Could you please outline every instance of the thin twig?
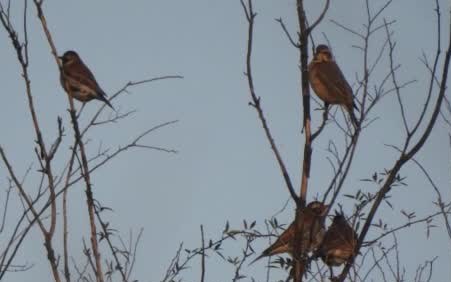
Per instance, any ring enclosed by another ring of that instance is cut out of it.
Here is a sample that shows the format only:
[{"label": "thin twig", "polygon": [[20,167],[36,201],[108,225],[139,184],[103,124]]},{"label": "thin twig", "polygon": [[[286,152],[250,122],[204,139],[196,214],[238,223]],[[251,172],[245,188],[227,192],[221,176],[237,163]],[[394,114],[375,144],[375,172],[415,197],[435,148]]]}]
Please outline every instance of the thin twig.
[{"label": "thin twig", "polygon": [[203,225],[200,226],[201,234],[201,244],[202,248],[201,259],[201,277],[200,282],[204,282],[205,280],[205,245],[204,234]]}]

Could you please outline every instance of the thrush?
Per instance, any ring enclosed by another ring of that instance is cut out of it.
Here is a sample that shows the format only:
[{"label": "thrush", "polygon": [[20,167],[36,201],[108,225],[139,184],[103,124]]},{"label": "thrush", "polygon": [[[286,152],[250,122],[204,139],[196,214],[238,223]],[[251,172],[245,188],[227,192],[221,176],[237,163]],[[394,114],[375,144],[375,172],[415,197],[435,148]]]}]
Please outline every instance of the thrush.
[{"label": "thrush", "polygon": [[113,107],[106,97],[106,93],[101,88],[98,84],[94,76],[75,51],[67,51],[59,58],[62,64],[62,68],[60,76],[60,81],[65,91],[74,98],[82,102],[87,102],[96,99],[104,102],[113,109]]},{"label": "thrush", "polygon": [[344,263],[348,261],[353,257],[356,244],[357,244],[357,235],[353,228],[350,226],[345,217],[342,213],[336,213],[336,214],[331,225],[328,229],[324,236],[324,238],[318,250],[318,254],[324,262],[330,267],[335,266],[339,266]]},{"label": "thrush", "polygon": [[306,253],[314,250],[319,246],[323,238],[325,231],[324,222],[328,206],[318,201],[315,201],[308,204],[301,212],[299,216],[300,224],[295,221],[284,231],[272,245],[262,252],[262,254],[255,259],[251,264],[264,257],[284,253],[288,253],[293,256],[295,252],[294,245],[295,244],[294,239],[297,233],[303,231],[302,237],[301,248],[301,253]]},{"label": "thrush", "polygon": [[312,88],[316,94],[325,104],[326,112],[329,104],[336,104],[344,106],[349,113],[352,123],[357,127],[358,122],[354,112],[354,108],[357,109],[357,108],[353,100],[353,93],[352,89],[348,83],[339,67],[336,63],[328,46],[324,45],[318,45],[313,58],[308,67],[309,81]]}]

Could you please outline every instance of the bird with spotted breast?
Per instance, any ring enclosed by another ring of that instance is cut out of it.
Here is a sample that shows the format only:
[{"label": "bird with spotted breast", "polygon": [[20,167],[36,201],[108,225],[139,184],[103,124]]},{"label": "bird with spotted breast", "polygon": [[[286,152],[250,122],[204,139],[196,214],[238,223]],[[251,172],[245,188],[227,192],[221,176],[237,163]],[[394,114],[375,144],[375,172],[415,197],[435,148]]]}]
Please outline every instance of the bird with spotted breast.
[{"label": "bird with spotted breast", "polygon": [[302,240],[301,244],[302,248],[301,253],[306,253],[315,250],[320,244],[323,238],[325,231],[324,223],[328,207],[327,205],[317,201],[313,201],[304,208],[298,218],[301,221],[299,225],[294,221],[278,238],[272,245],[262,252],[262,254],[252,261],[251,264],[264,257],[284,253],[288,253],[293,256],[295,252],[294,247],[296,234],[302,230]]},{"label": "bird with spotted breast", "polygon": [[357,109],[356,105],[354,102],[354,98],[352,89],[348,83],[339,67],[335,61],[328,46],[324,45],[318,45],[313,58],[308,67],[308,78],[312,88],[316,94],[325,104],[326,113],[328,108],[329,104],[335,104],[344,106],[349,113],[352,122],[355,127],[359,124],[354,112],[354,108]]},{"label": "bird with spotted breast", "polygon": [[114,108],[106,97],[106,93],[100,87],[91,71],[84,63],[75,51],[66,51],[60,58],[62,67],[61,70],[60,79],[61,85],[68,94],[77,100],[83,102],[87,102],[95,99],[105,102],[109,107]]}]

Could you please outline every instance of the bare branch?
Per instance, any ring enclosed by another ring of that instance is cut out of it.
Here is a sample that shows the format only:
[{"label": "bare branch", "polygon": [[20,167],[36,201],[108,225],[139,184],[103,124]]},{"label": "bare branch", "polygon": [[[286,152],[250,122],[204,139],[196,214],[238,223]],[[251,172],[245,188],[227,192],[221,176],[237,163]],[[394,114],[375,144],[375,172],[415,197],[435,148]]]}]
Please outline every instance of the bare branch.
[{"label": "bare branch", "polygon": [[288,39],[292,45],[296,48],[300,48],[300,45],[294,41],[286,27],[282,19],[283,18],[278,18],[280,19],[276,19],[276,23],[277,21],[281,26]]},{"label": "bare branch", "polygon": [[246,60],[246,67],[247,71],[246,74],[248,81],[249,89],[252,101],[251,106],[253,106],[256,110],[265,132],[267,138],[270,144],[274,154],[276,158],[285,181],[286,185],[293,200],[298,204],[298,197],[295,192],[289,176],[288,172],[273,138],[262,110],[260,103],[260,97],[257,97],[254,88],[252,73],[252,67],[251,63],[252,49],[253,38],[254,22],[256,15],[253,10],[252,5],[252,1],[248,0],[248,5],[244,4],[244,0],[240,0],[242,6],[249,24],[248,31],[247,53]]},{"label": "bare branch", "polygon": [[203,225],[200,226],[201,232],[201,244],[202,248],[201,257],[201,277],[200,282],[204,282],[205,280],[205,245],[204,234]]},{"label": "bare branch", "polygon": [[323,19],[329,7],[330,1],[331,0],[326,0],[326,3],[324,8],[317,20],[311,25],[310,26],[306,31],[307,35],[309,35]]}]

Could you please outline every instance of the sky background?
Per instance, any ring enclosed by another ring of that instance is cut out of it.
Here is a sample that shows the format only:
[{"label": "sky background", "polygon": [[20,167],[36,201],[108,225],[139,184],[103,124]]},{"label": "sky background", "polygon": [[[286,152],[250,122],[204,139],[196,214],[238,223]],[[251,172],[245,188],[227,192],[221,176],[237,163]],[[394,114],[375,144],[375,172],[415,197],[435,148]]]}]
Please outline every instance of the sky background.
[{"label": "sky background", "polygon": [[[90,68],[106,93],[113,94],[127,82],[167,75],[183,75],[183,79],[164,80],[130,88],[130,93],[112,101],[115,108],[124,111],[137,109],[134,116],[118,123],[94,128],[90,133],[89,154],[95,154],[100,144],[114,149],[130,141],[141,132],[160,123],[177,119],[178,123],[155,132],[144,139],[146,144],[176,149],[180,153],[174,154],[136,149],[120,156],[93,174],[94,196],[104,205],[115,210],[108,216],[113,226],[126,236],[130,230],[144,229],[133,277],[141,281],[160,281],[180,242],[190,249],[200,245],[200,224],[204,225],[207,237],[219,238],[227,219],[233,227],[239,228],[243,219],[254,220],[260,225],[283,207],[289,196],[282,177],[254,109],[248,105],[249,95],[244,73],[247,36],[247,24],[239,1],[200,0],[106,1],[45,1],[44,12],[58,52],[75,49]],[[253,4],[256,13],[253,65],[255,85],[272,132],[295,186],[299,186],[302,152],[300,81],[297,50],[292,47],[275,19],[282,18],[293,36],[297,28],[295,1],[258,0]],[[432,60],[436,45],[436,20],[431,0],[395,0],[383,15],[388,20],[397,20],[392,26],[396,42],[395,59],[401,66],[398,76],[400,81],[418,80],[403,91],[409,120],[415,120],[423,104],[427,86],[427,71],[419,59],[423,51]],[[0,31],[0,60],[2,92],[0,96],[0,143],[20,176],[32,165],[32,173],[24,184],[30,193],[36,192],[37,164],[34,152],[34,135],[19,66],[9,39],[2,27]],[[55,164],[63,164],[68,157],[72,130],[69,120],[67,98],[59,83],[59,74],[34,8],[29,5],[30,77],[35,105],[46,143],[50,144],[55,136],[57,116],[61,116],[66,129],[66,137]],[[398,155],[384,144],[400,145],[404,137],[398,104],[393,94],[377,106],[369,118],[380,118],[362,133],[352,170],[345,184],[345,193],[352,193],[359,189],[375,192],[376,188],[360,180],[391,166]],[[331,23],[332,19],[363,32],[366,15],[363,0],[332,1],[326,17],[314,32],[315,43],[324,42],[323,32],[330,41],[337,61],[351,85],[356,89],[356,74],[362,75],[362,53],[352,46],[361,44],[361,40]],[[424,224],[399,232],[401,259],[409,281],[413,279],[417,265],[438,256],[434,269],[434,281],[448,281],[450,274],[450,245],[441,220],[437,218],[436,227],[427,240]],[[414,211],[421,217],[431,212],[436,197],[430,185],[415,165],[409,164],[401,171],[409,187],[393,189],[392,196],[393,210],[386,205],[377,215],[395,226],[406,221],[399,215],[401,210]],[[449,128],[440,118],[427,144],[417,156],[441,190],[445,201],[451,198]],[[15,262],[35,264],[31,271],[7,274],[4,281],[49,281],[51,275],[40,234],[36,228],[23,245]],[[331,178],[332,171],[327,160],[327,145],[330,139],[340,143],[343,135],[331,123],[314,144],[309,200],[324,192]],[[88,236],[84,186],[78,185],[70,189],[71,250],[75,259],[82,259],[80,236]],[[234,277],[230,267],[214,257],[207,262],[206,281],[226,281]],[[312,20],[319,14],[323,1],[306,0],[307,17]],[[22,210],[14,194],[6,226],[12,226],[14,218]],[[16,26],[21,26],[22,3],[14,0],[11,9]],[[254,274],[259,280],[264,278],[264,262],[247,268],[244,274]],[[379,32],[371,43],[371,62],[383,42],[384,32]],[[386,52],[382,64],[376,71],[371,83],[376,85],[387,72]],[[85,124],[101,103],[96,101],[88,104],[80,123]],[[4,165],[0,164],[0,186],[3,192],[9,187]],[[280,222],[289,223],[293,217],[292,204],[278,217]],[[449,22],[449,2],[441,0],[442,23]],[[189,281],[198,281],[199,273],[197,264],[185,274]],[[443,24],[442,48],[447,44],[447,24]],[[265,239],[256,243],[258,253],[268,245]],[[319,124],[320,113],[313,112],[313,128]],[[374,12],[385,1],[370,1]],[[353,208],[340,197],[346,212]],[[59,234],[54,246],[62,248]],[[275,271],[272,279],[284,278]],[[0,235],[0,243],[4,244],[5,235]]]}]

